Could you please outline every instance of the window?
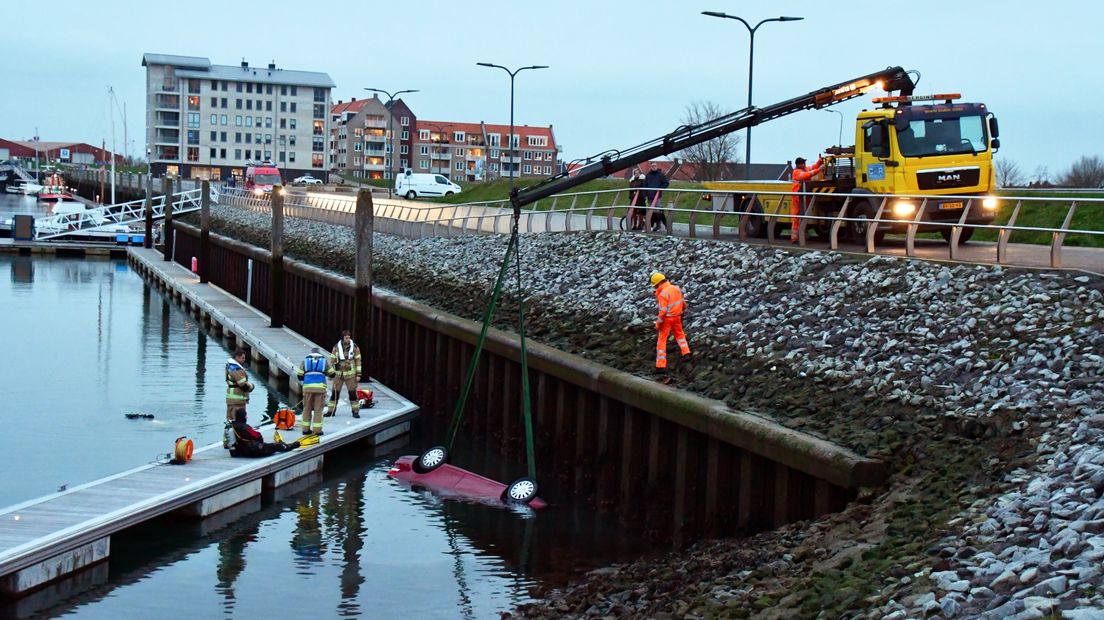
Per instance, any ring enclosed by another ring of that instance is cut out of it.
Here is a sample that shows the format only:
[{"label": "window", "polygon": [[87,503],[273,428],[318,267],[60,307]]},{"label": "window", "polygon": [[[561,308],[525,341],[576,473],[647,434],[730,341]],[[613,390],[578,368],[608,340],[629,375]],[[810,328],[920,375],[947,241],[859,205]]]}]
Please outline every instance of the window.
[{"label": "window", "polygon": [[290,109],[290,113],[297,113],[297,107],[295,102],[291,102],[289,107]]},{"label": "window", "polygon": [[499,149],[490,149],[489,156],[492,158],[498,158],[500,154],[500,153]]},{"label": "window", "polygon": [[291,162],[295,162],[296,160],[296,153],[293,151],[291,151],[288,158],[290,163]]},{"label": "window", "polygon": [[325,108],[324,104],[315,104],[313,107],[313,118],[318,119],[323,119],[325,116]]},{"label": "window", "polygon": [[280,151],[279,156],[279,161],[281,162],[285,162],[286,160],[286,152],[284,151]]},{"label": "window", "polygon": [[280,90],[281,97],[282,96],[286,96],[287,94],[287,86],[285,85],[281,85]]},{"label": "window", "polygon": [[464,163],[462,162],[456,162],[454,168],[459,171],[464,169]]},{"label": "window", "polygon": [[324,152],[324,141],[322,137],[317,136],[312,139],[312,152]]},{"label": "window", "polygon": [[312,168],[322,168],[324,165],[324,156],[320,153],[312,153]]},{"label": "window", "polygon": [[241,125],[242,127],[242,121],[243,117],[240,115],[236,115],[235,118],[235,125],[240,127]]},{"label": "window", "polygon": [[464,155],[464,149],[462,148],[456,148],[455,150],[454,148],[455,155],[458,157],[463,157]]},{"label": "window", "polygon": [[[223,92],[227,92],[228,88],[228,82],[224,80],[221,84],[221,91]],[[223,106],[224,108],[225,106],[225,102]]]},{"label": "window", "polygon": [[257,99],[255,104],[255,108],[257,111],[261,111],[263,107],[263,103],[262,100]]},{"label": "window", "polygon": [[362,144],[359,142],[355,142],[354,145],[354,151],[359,152],[361,151]]},{"label": "window", "polygon": [[289,120],[289,128],[294,131],[297,127],[297,119],[293,119],[295,118]]},{"label": "window", "polygon": [[280,118],[279,127],[281,129],[286,129],[286,119],[284,118]]},{"label": "window", "polygon": [[265,103],[265,107],[266,111],[272,111],[272,101],[266,101]]},{"label": "window", "polygon": [[246,92],[248,93],[252,93],[253,91],[253,84],[251,83],[247,83],[246,86]]},{"label": "window", "polygon": [[262,135],[261,133],[258,133],[254,134],[254,143],[257,144],[261,144],[262,142]]},{"label": "window", "polygon": [[488,145],[494,147],[500,146],[500,134],[488,134]]},{"label": "window", "polygon": [[239,82],[237,83],[236,84],[236,92],[242,93],[243,89],[243,84]]},{"label": "window", "polygon": [[409,131],[402,131],[401,134],[401,140],[405,141],[410,139],[410,136]]},{"label": "window", "polygon": [[[898,141],[902,156],[918,157],[984,152],[988,147],[987,133],[984,126],[983,117],[974,115],[955,118],[933,118],[910,120],[906,129],[898,131]],[[867,130],[867,139],[874,128]]]},{"label": "window", "polygon": [[280,112],[282,112],[286,113],[287,111],[287,102],[285,101],[281,101],[280,104]]},{"label": "window", "polygon": [[404,145],[400,145],[400,154],[408,154],[409,150],[409,149],[408,145],[402,144]]},{"label": "window", "polygon": [[252,138],[253,134],[249,133],[245,133],[245,142],[248,144],[252,144]]},{"label": "window", "polygon": [[187,161],[192,162],[197,162],[199,159],[199,151],[198,147],[188,147],[187,150]]},{"label": "window", "polygon": [[246,109],[248,110],[252,110],[253,108],[253,100],[251,100],[247,99],[245,103],[246,103]]},{"label": "window", "polygon": [[290,95],[293,96],[297,96],[297,86],[292,85],[290,88]]},{"label": "window", "polygon": [[404,127],[409,126],[410,122],[410,118],[407,116],[403,116],[404,117],[401,117],[400,125]]},{"label": "window", "polygon": [[290,135],[289,142],[290,146],[295,147],[296,145],[296,136],[292,135],[291,137]]},{"label": "window", "polygon": [[209,158],[214,160],[217,156],[217,149],[215,148],[210,148],[209,151]]},{"label": "window", "polygon": [[419,130],[419,140],[428,141],[430,138],[430,130],[426,130],[422,129],[424,130]]},{"label": "window", "polygon": [[519,145],[519,136],[516,134],[512,134],[510,141],[510,149],[517,149]]},{"label": "window", "polygon": [[236,98],[236,109],[242,109],[242,99],[238,98],[237,100]]},{"label": "window", "polygon": [[538,146],[542,147],[547,146],[547,136],[527,136],[527,146]]},{"label": "window", "polygon": [[320,88],[314,88],[313,97],[314,102],[324,103],[326,100],[326,89]]},{"label": "window", "polygon": [[264,153],[264,159],[267,161],[271,160],[272,153],[273,152],[269,150],[265,150]]},{"label": "window", "polygon": [[464,136],[465,136],[464,132],[460,131],[455,131],[453,137],[455,142],[464,142],[465,138]]},{"label": "window", "polygon": [[235,143],[239,143],[240,144],[242,140],[242,133],[240,132],[236,132],[235,135]]},{"label": "window", "polygon": [[544,174],[548,175],[552,174],[552,167],[550,166],[545,166],[544,169]]},{"label": "window", "polygon": [[429,153],[429,147],[424,145],[423,145],[419,147],[420,149],[420,154],[423,155],[428,155]]},{"label": "window", "polygon": [[267,144],[271,144],[272,142],[272,134],[265,134],[265,143]]},{"label": "window", "polygon": [[223,131],[221,132],[220,133],[220,141],[222,142],[226,142],[227,140],[227,132]]},{"label": "window", "polygon": [[427,169],[429,168],[429,164],[428,160],[419,160],[419,168],[422,169]]},{"label": "window", "polygon": [[210,141],[215,142],[213,141],[217,141],[217,132],[215,131],[211,131],[210,134]]},{"label": "window", "polygon": [[265,117],[265,127],[268,128],[272,128],[272,117]]},{"label": "window", "polygon": [[253,117],[251,116],[246,116],[245,119],[247,128],[248,127],[252,127],[253,125]]},{"label": "window", "polygon": [[261,158],[261,151],[259,150],[255,150],[253,151],[254,155],[254,159],[260,160]]},{"label": "window", "polygon": [[[200,94],[200,80],[196,79],[188,79],[188,94]],[[198,153],[197,156],[198,159]]]},{"label": "window", "polygon": [[187,143],[190,145],[199,145],[199,131],[195,130],[188,130],[186,136],[187,134]]},{"label": "window", "polygon": [[409,160],[407,159],[400,159],[400,167],[405,169],[409,167]]},{"label": "window", "polygon": [[273,87],[271,84],[267,84],[269,85],[266,85],[266,94],[271,95],[273,92]]},{"label": "window", "polygon": [[210,117],[210,124],[213,125],[217,125],[217,115],[215,114],[211,114]]},{"label": "window", "polygon": [[240,161],[242,158],[242,150],[240,149],[235,149],[234,152],[234,159]]},{"label": "window", "polygon": [[213,109],[214,108],[218,107],[218,98],[216,97],[211,97],[210,100],[210,105]]},{"label": "window", "polygon": [[200,96],[189,96],[187,99],[187,110],[198,111],[200,108]]},{"label": "window", "polygon": [[491,163],[490,166],[491,171],[496,172],[500,171],[499,170],[499,164],[497,163]]},{"label": "window", "polygon": [[258,116],[256,117],[255,118],[255,126],[259,128],[262,127],[262,123],[263,121],[262,117]]},{"label": "window", "polygon": [[524,174],[531,174],[532,172],[532,166],[528,164],[524,165],[523,170]]},{"label": "window", "polygon": [[323,134],[324,124],[323,120],[315,120],[313,123],[313,135],[319,136]]},{"label": "window", "polygon": [[200,113],[188,113],[188,127],[193,128],[198,128],[200,125]]}]

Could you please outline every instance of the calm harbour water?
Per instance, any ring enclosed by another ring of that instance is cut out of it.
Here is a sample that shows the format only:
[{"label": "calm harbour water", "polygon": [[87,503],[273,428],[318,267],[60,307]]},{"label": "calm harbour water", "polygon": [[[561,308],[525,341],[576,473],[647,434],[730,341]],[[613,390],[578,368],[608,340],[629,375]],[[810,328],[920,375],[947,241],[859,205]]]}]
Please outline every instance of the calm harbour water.
[{"label": "calm harbour water", "polygon": [[[394,617],[411,614],[435,618],[487,618],[527,600],[532,586],[559,582],[594,567],[637,556],[647,547],[620,527],[592,516],[588,508],[547,494],[554,507],[536,514],[447,501],[402,486],[385,476],[396,455],[413,453],[430,442],[434,433],[416,434],[376,453],[327,456],[324,475],[304,482],[287,497],[266,496],[202,523],[163,520],[112,537],[112,560],[84,578],[93,584],[71,593],[64,586],[46,591],[15,606],[0,606],[0,616],[165,617],[183,614],[193,617]],[[5,386],[5,422],[16,438],[0,454],[2,505],[9,505],[141,465],[167,452],[176,436],[189,435],[200,445],[220,440],[224,410],[223,365],[230,352],[186,314],[149,287],[120,260],[40,258],[0,255],[0,324],[6,344],[0,367]],[[254,376],[257,388],[247,410],[252,421],[277,408],[286,398]],[[494,450],[462,438],[457,452],[494,469]],[[126,420],[127,412],[152,413],[154,420]]]}]

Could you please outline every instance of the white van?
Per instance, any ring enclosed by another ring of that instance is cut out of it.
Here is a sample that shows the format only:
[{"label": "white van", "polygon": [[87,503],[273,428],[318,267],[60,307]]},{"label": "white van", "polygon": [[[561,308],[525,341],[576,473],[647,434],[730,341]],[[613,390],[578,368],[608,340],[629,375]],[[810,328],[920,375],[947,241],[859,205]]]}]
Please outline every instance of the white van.
[{"label": "white van", "polygon": [[419,197],[446,196],[461,193],[461,187],[440,174],[414,173],[408,169],[396,178],[395,193],[411,200]]}]

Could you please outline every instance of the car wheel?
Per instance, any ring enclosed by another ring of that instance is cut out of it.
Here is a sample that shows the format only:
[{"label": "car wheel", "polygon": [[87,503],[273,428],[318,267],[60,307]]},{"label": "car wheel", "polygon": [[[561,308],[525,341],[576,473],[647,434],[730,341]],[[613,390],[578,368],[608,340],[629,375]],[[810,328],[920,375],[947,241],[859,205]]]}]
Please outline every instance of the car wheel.
[{"label": "car wheel", "polygon": [[448,191],[450,192],[446,192],[445,195],[447,197],[454,195],[454,192]]},{"label": "car wheel", "polygon": [[502,502],[516,504],[527,504],[536,498],[538,489],[536,481],[528,477],[522,477],[512,482],[501,495]]},{"label": "car wheel", "polygon": [[405,194],[405,198],[408,200],[412,200],[416,198],[416,194],[412,189]]},{"label": "car wheel", "polygon": [[442,446],[434,446],[423,453],[418,457],[412,465],[412,469],[417,473],[422,474],[428,473],[438,468],[447,462],[448,458],[448,452],[446,448]]},{"label": "car wheel", "polygon": [[[972,237],[976,228],[967,226],[964,226],[959,238],[959,244],[966,244]],[[941,236],[944,238],[946,242],[950,243],[952,235],[953,228],[949,227],[941,227],[940,232]]]}]

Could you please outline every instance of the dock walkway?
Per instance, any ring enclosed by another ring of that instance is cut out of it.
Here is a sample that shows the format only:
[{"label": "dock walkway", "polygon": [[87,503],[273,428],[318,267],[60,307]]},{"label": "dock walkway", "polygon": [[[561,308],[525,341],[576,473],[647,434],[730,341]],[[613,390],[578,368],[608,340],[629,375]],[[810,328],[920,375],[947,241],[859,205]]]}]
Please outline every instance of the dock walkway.
[{"label": "dock walkway", "polygon": [[[326,419],[325,433],[318,445],[258,459],[231,458],[219,443],[198,448],[188,465],[150,464],[0,510],[0,594],[17,596],[109,557],[111,534],[173,511],[202,518],[261,494],[262,488],[273,488],[320,470],[324,453],[365,438],[377,444],[409,431],[410,421],[417,413],[417,406],[377,382],[370,383],[377,403],[354,420],[342,406],[335,417]],[[129,258],[140,271],[156,279],[191,306],[234,335],[237,341],[268,360],[270,366],[294,378],[294,368],[314,344],[290,330],[268,328],[269,318],[217,287],[199,283],[196,277],[178,264],[163,261],[159,251],[132,247]],[[288,443],[300,437],[298,430],[281,432]],[[272,427],[262,429],[267,441],[272,439]]]}]

